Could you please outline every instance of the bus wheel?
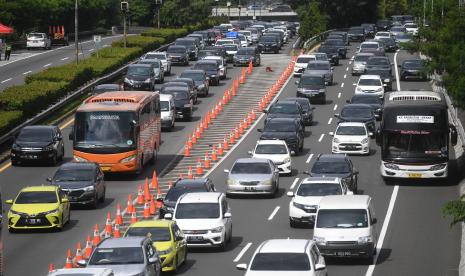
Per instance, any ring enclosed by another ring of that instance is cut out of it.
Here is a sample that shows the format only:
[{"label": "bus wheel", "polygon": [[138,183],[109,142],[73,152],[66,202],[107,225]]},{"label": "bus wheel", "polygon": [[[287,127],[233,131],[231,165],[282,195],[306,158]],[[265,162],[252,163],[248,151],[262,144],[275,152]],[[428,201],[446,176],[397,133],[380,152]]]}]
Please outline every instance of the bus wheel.
[{"label": "bus wheel", "polygon": [[156,147],[154,147],[153,152],[152,159],[152,163],[155,164],[156,164],[156,163],[158,156],[158,151]]}]

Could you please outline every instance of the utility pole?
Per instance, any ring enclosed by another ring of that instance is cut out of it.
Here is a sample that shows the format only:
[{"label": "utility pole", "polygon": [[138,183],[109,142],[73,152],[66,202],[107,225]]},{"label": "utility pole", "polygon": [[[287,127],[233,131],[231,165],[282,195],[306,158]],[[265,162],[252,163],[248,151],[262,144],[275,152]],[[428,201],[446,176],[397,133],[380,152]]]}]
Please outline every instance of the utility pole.
[{"label": "utility pole", "polygon": [[423,0],[423,26],[427,25],[426,24],[426,0]]},{"label": "utility pole", "polygon": [[218,18],[218,10],[219,0],[215,0],[216,4],[216,15]]},{"label": "utility pole", "polygon": [[254,0],[253,3],[253,20],[257,19],[256,18],[256,1]]},{"label": "utility pole", "polygon": [[238,17],[238,21],[242,20],[241,19],[241,7],[240,0],[238,0],[238,10],[239,12]]},{"label": "utility pole", "polygon": [[162,0],[155,0],[155,4],[157,17],[157,28],[160,29],[160,11],[162,3]]},{"label": "utility pole", "polygon": [[78,57],[79,53],[78,44],[78,0],[75,0],[75,56],[76,64],[78,64]]},{"label": "utility pole", "polygon": [[124,18],[123,25],[123,38],[124,48],[128,47],[127,46],[127,21],[127,14],[129,10],[129,3],[125,1],[121,1],[121,10],[123,14],[123,20]]}]

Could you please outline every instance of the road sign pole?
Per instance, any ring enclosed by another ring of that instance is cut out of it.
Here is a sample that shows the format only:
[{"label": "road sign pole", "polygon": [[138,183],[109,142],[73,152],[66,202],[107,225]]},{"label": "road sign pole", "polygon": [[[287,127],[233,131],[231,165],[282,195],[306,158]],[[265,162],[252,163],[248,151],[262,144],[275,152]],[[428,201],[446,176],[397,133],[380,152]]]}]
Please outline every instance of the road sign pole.
[{"label": "road sign pole", "polygon": [[78,0],[75,0],[75,56],[76,64],[78,64],[78,57],[79,53],[78,44]]}]

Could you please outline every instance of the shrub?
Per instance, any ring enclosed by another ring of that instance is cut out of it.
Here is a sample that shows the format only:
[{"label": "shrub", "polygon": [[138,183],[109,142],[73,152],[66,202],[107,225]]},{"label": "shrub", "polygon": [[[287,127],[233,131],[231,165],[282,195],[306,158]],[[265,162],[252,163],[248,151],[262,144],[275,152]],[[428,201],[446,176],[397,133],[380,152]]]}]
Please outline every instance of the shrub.
[{"label": "shrub", "polygon": [[23,113],[20,111],[0,111],[0,133],[4,133],[13,128],[18,124],[24,121]]},{"label": "shrub", "polygon": [[71,63],[65,65],[54,67],[49,68],[43,71],[33,74],[27,76],[25,82],[28,84],[39,81],[54,82],[67,82],[67,89],[71,90],[77,88],[93,78],[94,74],[92,68],[88,64],[82,63],[77,64]]},{"label": "shrub", "polygon": [[173,42],[176,38],[181,37],[182,37],[188,34],[187,30],[183,28],[179,29],[165,28],[161,28],[163,29],[151,29],[145,32],[141,33],[142,36],[147,37],[159,37],[164,38],[166,43],[168,43]]},{"label": "shrub", "polygon": [[[148,51],[153,50],[158,48],[165,43],[165,39],[163,38],[158,37],[136,36],[128,36],[127,38],[127,42],[126,46],[129,47],[136,47],[140,48],[144,51]],[[124,42],[123,40],[119,40],[112,43],[112,47],[124,47]]]}]

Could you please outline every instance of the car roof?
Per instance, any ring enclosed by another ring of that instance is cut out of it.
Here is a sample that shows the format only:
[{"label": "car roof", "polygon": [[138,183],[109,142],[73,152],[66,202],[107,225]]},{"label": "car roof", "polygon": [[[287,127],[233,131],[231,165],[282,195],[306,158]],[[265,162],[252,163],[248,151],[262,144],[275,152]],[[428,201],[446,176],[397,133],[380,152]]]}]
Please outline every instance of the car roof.
[{"label": "car roof", "polygon": [[168,227],[174,223],[175,222],[171,220],[159,219],[155,219],[153,220],[144,220],[133,223],[129,226],[129,228],[146,227]]},{"label": "car roof", "polygon": [[260,246],[258,252],[261,253],[305,253],[309,247],[314,241],[302,239],[272,239],[263,242]]},{"label": "car roof", "polygon": [[302,184],[312,184],[325,183],[329,183],[340,184],[341,182],[341,178],[337,177],[308,177],[304,179],[303,179],[301,183]]},{"label": "car roof", "polygon": [[269,160],[268,159],[260,158],[240,158],[235,161],[235,165],[237,163],[250,163],[248,164],[257,163],[264,163],[269,164]]},{"label": "car roof", "polygon": [[150,64],[146,64],[137,63],[133,64],[130,64],[129,67],[145,67],[150,68],[151,66]]},{"label": "car roof", "polygon": [[365,123],[359,122],[340,122],[337,127],[342,126],[358,126],[365,127]]},{"label": "car roof", "polygon": [[360,52],[355,55],[357,56],[375,56],[375,54],[371,52]]},{"label": "car roof", "polygon": [[329,64],[329,61],[319,60],[313,60],[308,63],[310,64]]},{"label": "car roof", "polygon": [[367,195],[330,195],[322,198],[319,204],[319,210],[324,209],[365,209],[369,206],[371,198]]},{"label": "car roof", "polygon": [[170,83],[175,82],[188,82],[190,83],[194,81],[190,78],[185,78],[177,77],[179,78],[172,79],[167,83],[172,82]]},{"label": "car roof", "polygon": [[294,118],[290,118],[278,117],[274,117],[276,118],[271,118],[268,120],[268,124],[270,122],[280,122],[285,123],[294,122],[298,119]]},{"label": "car roof", "polygon": [[361,74],[360,79],[380,79],[380,76],[378,75],[368,75],[364,74],[366,75],[362,75]]},{"label": "car roof", "polygon": [[341,160],[345,160],[346,158],[347,157],[343,154],[321,154],[318,158],[317,160],[320,161],[328,161]]},{"label": "car roof", "polygon": [[290,99],[284,99],[276,101],[273,105],[284,104],[299,104],[296,100]]},{"label": "car roof", "polygon": [[222,60],[223,58],[219,56],[207,56],[202,59],[204,60]]},{"label": "car roof", "polygon": [[96,247],[99,248],[109,248],[128,247],[136,247],[142,245],[143,243],[147,238],[148,237],[138,237],[133,237],[112,238],[110,238],[105,239]]},{"label": "car roof", "polygon": [[298,58],[312,58],[316,56],[313,54],[301,54],[303,55],[299,55]]},{"label": "car roof", "polygon": [[348,104],[344,105],[343,109],[346,108],[364,108],[371,109],[371,106],[367,104]]},{"label": "car roof", "polygon": [[207,60],[203,59],[199,61],[195,64],[205,63],[203,64],[212,64],[217,65],[217,61],[215,60]]},{"label": "car roof", "polygon": [[170,87],[166,87],[165,86],[164,91],[180,91],[188,93],[189,92],[189,88],[185,86],[168,86]]},{"label": "car roof", "polygon": [[210,180],[207,178],[195,178],[193,179],[180,179],[175,183],[175,187],[182,186],[189,186],[191,185],[202,186]]},{"label": "car roof", "polygon": [[205,74],[205,71],[200,69],[188,69],[184,70],[181,74],[182,75],[184,73],[192,73]]},{"label": "car roof", "polygon": [[169,94],[160,94],[160,101],[169,101],[173,99],[173,96]]},{"label": "car roof", "polygon": [[52,185],[39,185],[37,186],[29,186],[22,189],[21,190],[20,192],[27,192],[42,191],[46,192],[47,191],[54,191],[58,190],[59,187]]},{"label": "car roof", "polygon": [[186,46],[182,45],[171,45],[167,48],[169,49],[170,48],[180,48],[187,49]]},{"label": "car roof", "polygon": [[119,84],[102,84],[95,86],[94,89],[101,88],[107,88],[116,89],[116,91],[119,91],[121,89]]},{"label": "car roof", "polygon": [[58,127],[54,126],[48,125],[33,125],[31,126],[25,126],[22,130],[26,129],[43,130],[50,130],[50,131]]},{"label": "car roof", "polygon": [[69,162],[62,164],[58,169],[58,170],[63,169],[86,169],[88,168],[95,169],[99,166],[97,163],[91,162]]},{"label": "car roof", "polygon": [[262,145],[264,144],[268,145],[270,144],[279,145],[284,145],[287,143],[283,140],[275,139],[277,140],[259,140],[255,143],[258,145]]},{"label": "car roof", "polygon": [[193,193],[187,193],[182,195],[178,202],[183,203],[218,203],[219,199],[222,194],[223,193],[217,192],[197,192]]}]

